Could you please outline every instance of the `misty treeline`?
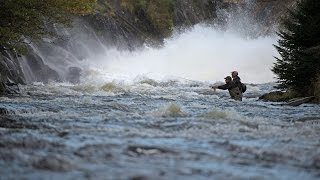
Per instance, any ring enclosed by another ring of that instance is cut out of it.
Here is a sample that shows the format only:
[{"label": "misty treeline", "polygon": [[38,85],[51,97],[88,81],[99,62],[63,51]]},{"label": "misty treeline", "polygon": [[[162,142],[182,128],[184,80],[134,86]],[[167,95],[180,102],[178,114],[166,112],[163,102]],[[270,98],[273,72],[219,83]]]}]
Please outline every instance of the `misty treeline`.
[{"label": "misty treeline", "polygon": [[310,95],[320,97],[320,0],[300,0],[293,9],[289,10],[288,14],[282,21],[282,27],[278,34],[280,38],[275,46],[281,57],[278,58],[272,70],[278,77],[280,84],[280,88],[288,89],[294,91],[299,96],[303,96]]}]

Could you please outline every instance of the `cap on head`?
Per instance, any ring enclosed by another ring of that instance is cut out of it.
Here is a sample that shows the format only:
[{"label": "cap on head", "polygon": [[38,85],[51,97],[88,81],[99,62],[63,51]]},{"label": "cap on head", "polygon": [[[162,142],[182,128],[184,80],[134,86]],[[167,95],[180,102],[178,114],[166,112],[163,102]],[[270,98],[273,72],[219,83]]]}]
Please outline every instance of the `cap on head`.
[{"label": "cap on head", "polygon": [[237,76],[238,74],[238,72],[236,71],[232,71],[231,74]]},{"label": "cap on head", "polygon": [[229,76],[228,76],[224,78],[225,80],[230,81],[233,79]]}]

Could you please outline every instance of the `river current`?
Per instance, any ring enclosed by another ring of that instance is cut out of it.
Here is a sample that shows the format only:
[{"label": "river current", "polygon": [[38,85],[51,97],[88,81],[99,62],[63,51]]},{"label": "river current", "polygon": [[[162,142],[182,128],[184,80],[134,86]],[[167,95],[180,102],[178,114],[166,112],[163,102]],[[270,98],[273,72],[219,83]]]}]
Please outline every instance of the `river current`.
[{"label": "river current", "polygon": [[263,102],[257,99],[262,94],[273,90],[273,84],[250,84],[242,102],[231,100],[227,92],[220,90],[214,91],[208,88],[209,82],[197,81],[175,78],[164,80],[156,80],[141,77],[130,83],[114,81],[101,85],[50,83],[46,85],[35,83],[20,87],[22,95],[18,97],[0,97],[0,108],[6,109],[6,113],[0,116],[0,179],[320,179],[320,124],[319,105],[306,104],[296,107],[287,106],[280,103]]}]

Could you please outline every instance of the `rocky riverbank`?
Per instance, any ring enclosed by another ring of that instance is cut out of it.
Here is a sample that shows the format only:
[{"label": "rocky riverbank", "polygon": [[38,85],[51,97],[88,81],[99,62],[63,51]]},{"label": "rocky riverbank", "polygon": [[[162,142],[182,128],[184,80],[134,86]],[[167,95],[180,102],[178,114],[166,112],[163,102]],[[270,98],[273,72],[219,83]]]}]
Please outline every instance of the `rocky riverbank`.
[{"label": "rocky riverbank", "polygon": [[[209,0],[200,1],[188,0],[179,0],[173,1],[169,0],[164,3],[152,0],[146,1],[131,1],[125,0],[117,1],[105,0],[100,0],[96,12],[90,15],[79,17],[74,17],[73,28],[66,28],[56,25],[50,25],[46,28],[54,29],[59,36],[51,39],[45,39],[27,45],[26,54],[20,55],[13,51],[5,50],[2,47],[0,58],[0,73],[2,77],[2,84],[9,82],[20,84],[35,82],[64,81],[77,82],[76,74],[71,70],[79,69],[76,62],[82,61],[92,55],[92,53],[97,54],[107,47],[128,50],[135,50],[146,44],[157,47],[162,46],[164,38],[171,36],[174,30],[180,30],[198,23],[205,23],[218,24],[223,28],[227,16],[231,15],[236,17],[238,11],[248,11],[247,15],[254,19],[258,19],[260,29],[256,36],[273,32],[273,27],[279,17],[284,14],[285,7],[291,5],[294,0],[280,1],[258,1],[254,4],[250,3],[246,4],[239,1]],[[6,89],[7,86],[2,85],[1,89]]]},{"label": "rocky riverbank", "polygon": [[[311,94],[299,94],[293,91],[287,90],[289,91],[273,91],[265,94],[260,97],[259,99],[264,101],[277,102],[287,102],[289,106],[290,105],[290,102],[301,99],[300,100],[306,99],[305,101],[301,101],[301,105],[303,103],[311,103],[320,104],[320,98],[319,94],[315,93],[310,95]],[[292,106],[296,106],[295,104]],[[300,105],[299,102],[298,104]]]}]

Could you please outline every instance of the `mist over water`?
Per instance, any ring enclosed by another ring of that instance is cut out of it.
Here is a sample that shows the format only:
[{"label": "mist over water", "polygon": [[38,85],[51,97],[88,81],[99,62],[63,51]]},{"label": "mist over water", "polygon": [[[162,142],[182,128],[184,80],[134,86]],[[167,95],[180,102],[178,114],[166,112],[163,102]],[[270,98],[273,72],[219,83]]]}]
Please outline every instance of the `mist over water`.
[{"label": "mist over water", "polygon": [[86,75],[85,79],[87,80],[92,78],[96,80],[108,81],[113,80],[125,80],[129,81],[140,76],[145,76],[152,79],[161,80],[165,78],[180,77],[200,81],[222,81],[225,76],[230,75],[231,70],[238,70],[243,82],[252,83],[264,83],[274,81],[274,76],[270,69],[273,63],[276,52],[272,45],[277,41],[275,37],[268,37],[248,38],[244,36],[235,29],[225,31],[219,30],[211,26],[197,25],[182,34],[175,34],[172,38],[166,39],[163,47],[158,49],[146,47],[142,51],[131,52],[112,49],[107,50],[104,55],[92,59],[88,59],[83,67]]}]

